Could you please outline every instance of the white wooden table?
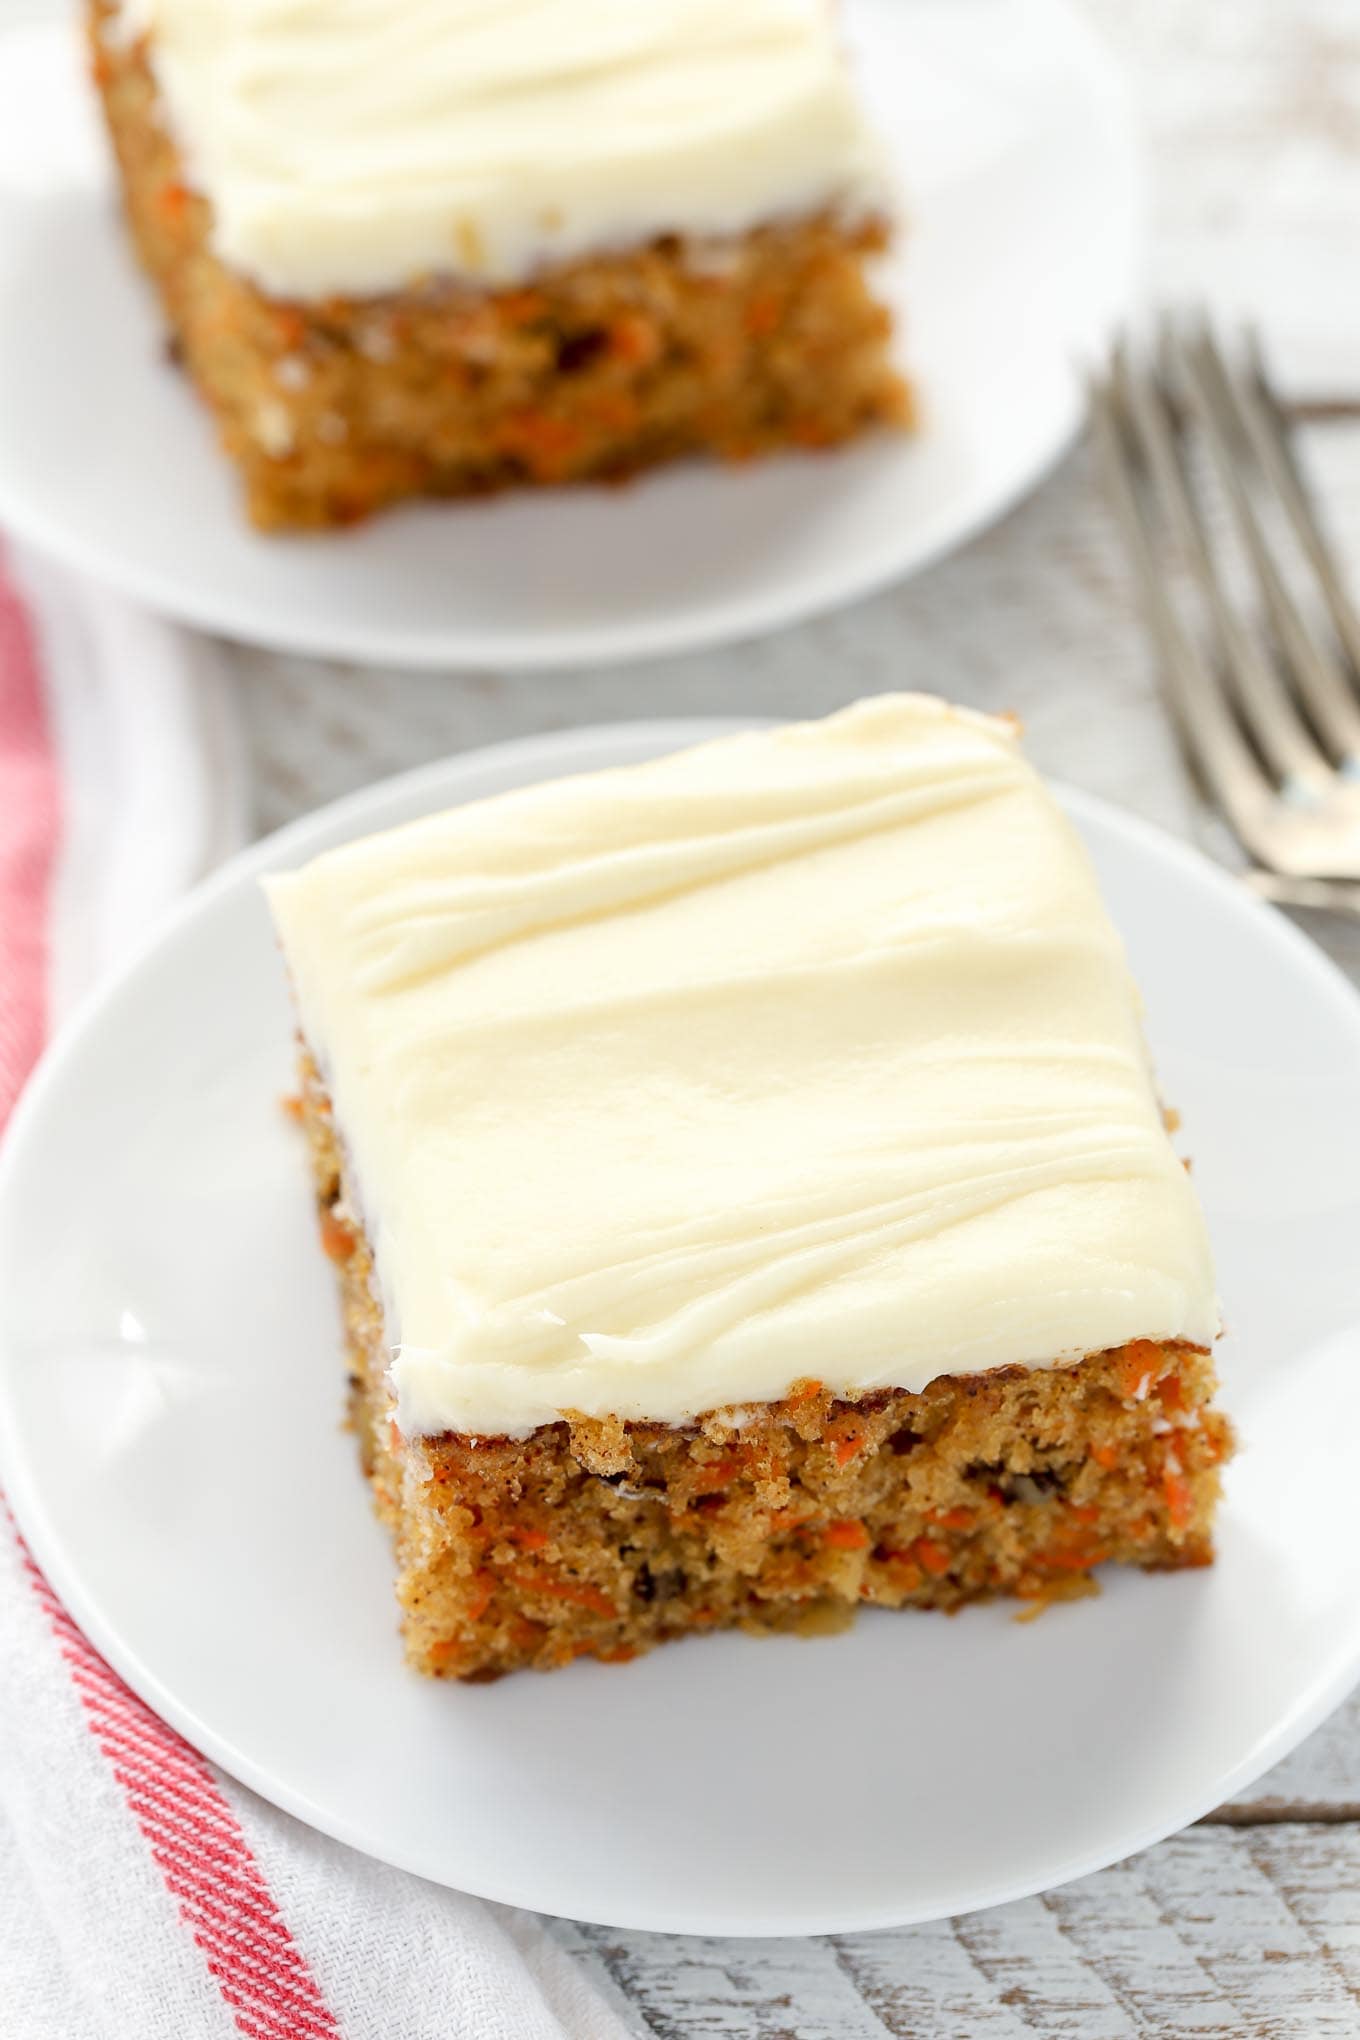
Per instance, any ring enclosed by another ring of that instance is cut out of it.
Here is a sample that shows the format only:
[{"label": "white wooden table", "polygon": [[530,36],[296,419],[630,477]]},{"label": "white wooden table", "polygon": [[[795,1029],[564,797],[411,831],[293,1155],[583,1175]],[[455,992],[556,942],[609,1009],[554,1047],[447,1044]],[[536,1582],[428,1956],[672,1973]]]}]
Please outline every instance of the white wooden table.
[{"label": "white wooden table", "polygon": [[[1248,2035],[1290,2040],[1360,2032],[1360,1704],[1350,1706],[1242,1800],[1140,1858],[1047,1896],[969,1918],[891,1933],[765,1944],[558,1927],[644,2034],[671,2040],[737,2035],[773,2040],[882,2040],[882,2036],[1017,2036]],[[1213,845],[1174,755],[1129,597],[1121,558],[1085,452],[1079,449],[1029,503],[968,550],[910,583],[841,614],[755,645],[644,666],[526,678],[486,671],[455,677],[352,670],[252,652],[234,652],[261,829],[382,773],[509,735],[585,722],[727,711],[809,715],[890,685],[935,689],[987,708],[1019,710],[1039,765]],[[1360,584],[1360,0],[1085,0],[1129,66],[1155,147],[1154,288],[1168,302],[1210,298],[1222,311],[1256,316],[1308,424],[1306,449]],[[1360,977],[1360,930],[1315,920],[1309,929]]]}]

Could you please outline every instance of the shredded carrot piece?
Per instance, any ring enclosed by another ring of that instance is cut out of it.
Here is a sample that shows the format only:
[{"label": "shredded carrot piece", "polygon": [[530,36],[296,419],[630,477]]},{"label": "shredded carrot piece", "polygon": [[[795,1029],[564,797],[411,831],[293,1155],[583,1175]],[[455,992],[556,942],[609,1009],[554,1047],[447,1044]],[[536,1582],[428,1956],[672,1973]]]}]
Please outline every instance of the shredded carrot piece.
[{"label": "shredded carrot piece", "polygon": [[549,475],[562,467],[581,447],[581,435],[576,425],[543,411],[530,408],[506,417],[497,432],[498,442],[503,450],[524,459],[536,475]]},{"label": "shredded carrot piece", "polygon": [[1035,1554],[1032,1562],[1043,1569],[1074,1572],[1085,1571],[1105,1561],[1109,1556],[1109,1550],[1099,1547],[1072,1547],[1066,1548],[1050,1547]]},{"label": "shredded carrot piece", "polygon": [[617,360],[639,366],[646,366],[656,360],[661,350],[660,336],[654,322],[641,313],[625,312],[612,322],[609,333],[610,353]]},{"label": "shredded carrot piece", "polygon": [[290,306],[281,306],[274,309],[273,322],[278,339],[285,349],[294,350],[302,345],[306,337],[306,322],[301,312]]},{"label": "shredded carrot piece", "polygon": [[516,324],[527,324],[542,315],[546,304],[541,293],[530,288],[504,292],[497,301],[498,309],[502,317]]},{"label": "shredded carrot piece", "polygon": [[772,1513],[769,1519],[769,1527],[771,1531],[781,1531],[794,1529],[813,1521],[812,1513],[802,1510],[790,1508]]},{"label": "shredded carrot piece", "polygon": [[626,1645],[622,1645],[615,1648],[598,1653],[600,1661],[606,1663],[624,1663],[632,1661],[637,1655],[636,1649]]},{"label": "shredded carrot piece", "polygon": [[303,1117],[303,1105],[301,1097],[296,1094],[286,1094],[279,1101],[281,1110],[288,1119],[295,1123],[300,1123]]},{"label": "shredded carrot piece", "polygon": [[832,1439],[832,1453],[837,1466],[842,1468],[861,1452],[864,1448],[866,1441],[862,1433],[855,1429],[848,1429]]},{"label": "shredded carrot piece", "polygon": [[606,391],[592,398],[588,404],[582,403],[579,414],[592,425],[598,433],[610,435],[623,435],[636,429],[641,415],[637,399],[623,392]]},{"label": "shredded carrot piece", "polygon": [[1168,1457],[1163,1474],[1163,1488],[1171,1521],[1175,1528],[1184,1528],[1189,1522],[1193,1512],[1193,1499],[1192,1492],[1178,1463]]},{"label": "shredded carrot piece", "polygon": [[819,450],[836,443],[838,435],[835,430],[824,421],[811,417],[794,419],[790,427],[790,435],[797,444],[809,450]]},{"label": "shredded carrot piece", "polygon": [[804,1378],[791,1385],[787,1400],[793,1403],[801,1403],[815,1399],[822,1394],[822,1384],[818,1379]]},{"label": "shredded carrot piece", "polygon": [[910,1548],[911,1557],[927,1572],[940,1577],[949,1570],[951,1559],[949,1551],[939,1543],[924,1536],[915,1540]]},{"label": "shredded carrot piece", "polygon": [[168,181],[160,190],[157,201],[160,210],[168,222],[175,222],[182,217],[188,205],[190,195],[184,184],[174,181]]},{"label": "shredded carrot piece", "polygon": [[863,1524],[857,1521],[845,1520],[830,1523],[825,1533],[824,1543],[835,1549],[854,1550],[866,1548],[870,1542],[869,1535]]},{"label": "shredded carrot piece", "polygon": [[1074,1503],[1068,1503],[1067,1508],[1071,1517],[1085,1525],[1092,1525],[1098,1522],[1101,1516],[1101,1511],[1096,1505],[1082,1505]]},{"label": "shredded carrot piece", "polygon": [[699,1478],[696,1484],[695,1492],[702,1495],[716,1493],[726,1488],[739,1475],[741,1468],[737,1459],[728,1456],[701,1466],[698,1470]]},{"label": "shredded carrot piece", "polygon": [[347,1260],[355,1249],[357,1237],[353,1229],[328,1209],[322,1215],[320,1223],[321,1239],[324,1251],[331,1260],[339,1262]]},{"label": "shredded carrot piece", "polygon": [[768,295],[753,297],[745,311],[744,322],[747,333],[756,338],[764,337],[773,331],[779,321],[779,307],[777,301]]},{"label": "shredded carrot piece", "polygon": [[944,1510],[933,1510],[925,1512],[927,1520],[943,1528],[956,1531],[966,1531],[974,1527],[977,1513],[971,1508],[960,1506]]},{"label": "shredded carrot piece", "polygon": [[540,1550],[546,1548],[550,1541],[548,1534],[541,1530],[526,1528],[512,1530],[510,1534],[512,1540],[527,1550]]},{"label": "shredded carrot piece", "polygon": [[483,1571],[473,1576],[472,1588],[464,1607],[465,1618],[469,1621],[479,1621],[485,1614],[495,1592],[496,1582],[493,1576]]},{"label": "shredded carrot piece", "polygon": [[1119,1453],[1115,1447],[1108,1445],[1100,1445],[1092,1448],[1090,1456],[1103,1470],[1112,1471],[1119,1466]]},{"label": "shredded carrot piece", "polygon": [[1141,1400],[1159,1376],[1164,1358],[1163,1349],[1154,1342],[1146,1340],[1135,1340],[1126,1347],[1120,1357],[1117,1376],[1121,1395],[1126,1400]]},{"label": "shredded carrot piece", "polygon": [[600,1615],[611,1618],[618,1614],[614,1604],[603,1592],[584,1583],[573,1581],[555,1580],[540,1574],[511,1574],[515,1584],[528,1591],[536,1592],[580,1606]]},{"label": "shredded carrot piece", "polygon": [[1173,1372],[1158,1383],[1157,1390],[1158,1397],[1164,1408],[1176,1412],[1182,1412],[1185,1406],[1180,1379]]}]

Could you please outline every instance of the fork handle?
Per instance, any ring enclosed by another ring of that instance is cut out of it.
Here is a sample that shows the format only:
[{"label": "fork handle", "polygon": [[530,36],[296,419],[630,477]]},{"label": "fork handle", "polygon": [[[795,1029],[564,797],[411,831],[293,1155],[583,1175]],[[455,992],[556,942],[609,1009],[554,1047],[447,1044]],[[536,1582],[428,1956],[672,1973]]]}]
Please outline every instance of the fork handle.
[{"label": "fork handle", "polygon": [[1259,896],[1278,906],[1339,913],[1360,919],[1360,882],[1284,875],[1256,868],[1242,874],[1249,888]]}]

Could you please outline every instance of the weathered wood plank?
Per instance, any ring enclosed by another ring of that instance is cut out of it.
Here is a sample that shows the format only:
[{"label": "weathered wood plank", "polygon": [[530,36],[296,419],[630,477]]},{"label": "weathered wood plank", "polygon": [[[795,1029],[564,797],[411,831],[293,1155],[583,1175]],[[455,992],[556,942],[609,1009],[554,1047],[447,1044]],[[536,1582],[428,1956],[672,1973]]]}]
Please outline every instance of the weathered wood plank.
[{"label": "weathered wood plank", "polygon": [[776,1943],[627,1934],[561,1925],[563,1941],[612,1977],[656,2040],[723,2040],[731,2034],[762,2040],[933,2040],[1132,2040],[1155,2033],[1162,2040],[1318,2040],[1360,2032],[1360,1827],[1195,1828],[1130,1862],[1041,1897],[955,1921],[879,1934]]},{"label": "weathered wood plank", "polygon": [[753,1941],[737,1939],[620,1933],[614,1930],[558,1922],[557,1930],[567,1944],[598,1967],[643,2016],[646,2031],[664,2040],[721,2040],[733,2033],[755,2040],[893,2040],[898,2030],[884,2023],[838,1956],[835,1946],[826,1940]]},{"label": "weathered wood plank", "polygon": [[1128,70],[1147,131],[1153,187],[1151,287],[1159,303],[1209,302],[1220,312],[1257,319],[1275,339],[1294,388],[1313,395],[1354,397],[1360,389],[1355,336],[1360,332],[1360,269],[1353,260],[1355,224],[1360,215],[1360,13],[1351,0],[1204,0],[1190,7],[1181,0],[1082,0],[1083,7]]}]

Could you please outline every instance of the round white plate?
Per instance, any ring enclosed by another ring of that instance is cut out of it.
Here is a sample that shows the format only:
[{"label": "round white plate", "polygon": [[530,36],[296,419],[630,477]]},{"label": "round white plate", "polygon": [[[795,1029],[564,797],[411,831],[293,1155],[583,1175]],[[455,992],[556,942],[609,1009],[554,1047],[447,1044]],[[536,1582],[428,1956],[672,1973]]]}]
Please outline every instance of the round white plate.
[{"label": "round white plate", "polygon": [[76,565],[175,616],[243,639],[314,653],[416,666],[549,666],[672,652],[766,631],[816,613],[889,581],[958,543],[1018,498],[1066,444],[1081,414],[1077,366],[1097,353],[1130,303],[1141,222],[1140,183],[1123,96],[1105,58],[1063,0],[849,0],[847,12],[867,97],[898,162],[912,222],[901,260],[884,281],[903,318],[903,355],[923,395],[923,428],[913,437],[884,436],[831,457],[791,457],[737,471],[694,464],[615,490],[525,493],[473,504],[411,507],[342,536],[262,540],[243,524],[234,476],[215,447],[206,414],[164,356],[159,321],[118,226],[109,175],[73,47],[57,29],[9,37],[0,64],[0,520]]},{"label": "round white plate", "polygon": [[584,1665],[480,1688],[424,1681],[401,1663],[387,1547],[340,1421],[344,1374],[332,1274],[319,1252],[302,1144],[278,1106],[292,1079],[289,1005],[257,878],[351,836],[518,783],[656,754],[730,724],[631,725],[509,744],[388,782],[294,826],[225,869],[60,1042],[29,1090],[0,1160],[0,1412],[4,1487],[40,1562],[79,1623],[135,1689],[225,1769],[327,1833],[435,1880],[529,1907],[632,1928],[747,1934],[811,1933],[912,1922],[1007,1900],[1105,1865],[1194,1819],[1277,1760],[1341,1698],[1360,1670],[1360,1257],[1360,1000],[1299,933],[1190,852],[1090,798],[1069,796],[1147,996],[1152,1041],[1166,1093],[1181,1105],[1216,1244],[1231,1335],[1222,1348],[1224,1399],[1242,1431],[1210,1572],[1107,1578],[1102,1595],[1020,1625],[1005,1605],[940,1617],[872,1612],[837,1639],[717,1637],[684,1641],[627,1666]]}]

